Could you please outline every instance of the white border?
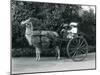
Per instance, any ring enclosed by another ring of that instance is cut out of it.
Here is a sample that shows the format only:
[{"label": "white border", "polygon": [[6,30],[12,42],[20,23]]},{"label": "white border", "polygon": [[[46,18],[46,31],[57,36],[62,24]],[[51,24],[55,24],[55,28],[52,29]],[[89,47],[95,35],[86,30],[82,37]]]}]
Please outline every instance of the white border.
[{"label": "white border", "polygon": [[[0,75],[8,75],[10,71],[10,0],[1,0],[0,3]],[[85,4],[92,5],[96,5],[97,9],[97,70],[82,71],[78,71],[64,72],[47,73],[41,73],[38,75],[65,75],[67,74],[74,75],[72,74],[76,75],[74,74],[79,75],[85,75],[85,74],[89,75],[87,74],[92,75],[98,75],[100,71],[100,32],[99,34],[100,30],[100,22],[99,24],[100,18],[100,0],[28,0],[30,1],[47,2],[58,3],[62,3],[77,4],[83,4],[87,5]],[[39,74],[35,74],[33,75],[37,75]],[[27,0],[23,0],[25,1]]]}]

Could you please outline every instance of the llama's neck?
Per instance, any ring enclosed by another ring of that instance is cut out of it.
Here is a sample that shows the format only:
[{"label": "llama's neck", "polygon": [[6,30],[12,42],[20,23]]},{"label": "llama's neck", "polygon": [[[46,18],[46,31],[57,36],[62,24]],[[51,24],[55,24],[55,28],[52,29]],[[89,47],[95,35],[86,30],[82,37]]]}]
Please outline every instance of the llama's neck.
[{"label": "llama's neck", "polygon": [[26,28],[25,35],[26,38],[30,46],[31,44],[32,46],[31,38],[32,34],[32,30],[28,28]]},{"label": "llama's neck", "polygon": [[33,30],[34,29],[28,28],[26,28],[25,34],[30,35],[32,34]]},{"label": "llama's neck", "polygon": [[30,27],[26,27],[25,35],[26,34],[31,35],[33,31],[33,29],[32,22]]}]

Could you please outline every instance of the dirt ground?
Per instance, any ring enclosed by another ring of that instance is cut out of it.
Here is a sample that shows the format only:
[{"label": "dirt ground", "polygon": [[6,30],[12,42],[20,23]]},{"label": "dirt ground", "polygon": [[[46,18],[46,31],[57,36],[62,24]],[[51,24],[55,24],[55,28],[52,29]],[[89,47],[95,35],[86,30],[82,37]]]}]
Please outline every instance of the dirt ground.
[{"label": "dirt ground", "polygon": [[40,61],[36,61],[35,58],[29,57],[22,57],[12,58],[12,74],[23,73],[30,73],[41,72],[56,71],[60,71],[67,70],[65,71],[74,70],[91,69],[95,69],[96,65],[95,67],[95,61],[96,63],[95,58],[95,53],[89,53],[86,59],[80,62],[75,62],[70,59],[63,57],[62,56],[60,60],[56,60],[56,58],[54,57],[41,57],[41,60]]}]

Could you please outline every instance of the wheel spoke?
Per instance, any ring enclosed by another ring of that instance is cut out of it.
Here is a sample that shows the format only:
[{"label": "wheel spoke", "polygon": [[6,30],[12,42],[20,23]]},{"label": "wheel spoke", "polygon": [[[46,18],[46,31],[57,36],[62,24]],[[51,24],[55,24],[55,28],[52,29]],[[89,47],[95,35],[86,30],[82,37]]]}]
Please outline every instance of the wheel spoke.
[{"label": "wheel spoke", "polygon": [[78,45],[77,43],[76,47],[79,47],[81,41],[80,40],[79,38]]},{"label": "wheel spoke", "polygon": [[80,56],[80,51],[77,51],[76,56],[78,59]]},{"label": "wheel spoke", "polygon": [[82,53],[85,53],[87,49],[87,47],[81,47],[79,48]]},{"label": "wheel spoke", "polygon": [[80,51],[84,54],[86,51],[82,49]]},{"label": "wheel spoke", "polygon": [[72,54],[76,51],[74,49],[72,52],[69,53]]},{"label": "wheel spoke", "polygon": [[79,53],[79,57],[83,57],[81,56],[83,55],[81,51],[79,51],[80,55]]},{"label": "wheel spoke", "polygon": [[82,41],[79,46],[80,48],[84,42],[85,41]]},{"label": "wheel spoke", "polygon": [[83,46],[80,47],[83,48],[87,45],[85,43]]},{"label": "wheel spoke", "polygon": [[75,52],[72,57],[72,58],[76,55],[78,51],[75,51]]}]

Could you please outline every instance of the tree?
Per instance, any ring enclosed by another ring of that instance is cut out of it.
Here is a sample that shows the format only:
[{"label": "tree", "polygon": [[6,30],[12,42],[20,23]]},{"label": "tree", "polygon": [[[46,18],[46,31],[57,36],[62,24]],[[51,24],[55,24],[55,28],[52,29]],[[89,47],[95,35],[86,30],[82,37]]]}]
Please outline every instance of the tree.
[{"label": "tree", "polygon": [[12,26],[11,24],[12,28],[12,43],[13,47],[17,47],[18,44],[22,44],[20,43],[24,40],[24,36],[25,28],[22,28],[20,25],[21,21],[22,21],[29,18],[30,17],[37,19],[34,21],[32,21],[35,29],[36,30],[40,29],[45,30],[50,30],[55,31],[59,33],[60,31],[61,25],[64,23],[69,23],[73,21],[80,22],[80,26],[79,27],[81,31],[87,34],[95,35],[95,15],[94,15],[92,10],[90,10],[90,12],[85,11],[83,15],[80,18],[79,14],[79,10],[81,10],[81,6],[80,5],[76,5],[66,4],[68,5],[62,4],[46,3],[33,2],[17,1],[12,0],[11,3],[11,18]]},{"label": "tree", "polygon": [[95,14],[91,8],[89,11],[84,11],[84,12],[81,18],[80,26],[79,27],[81,32],[84,32],[86,35],[87,40],[90,45],[96,45],[96,19]]}]

